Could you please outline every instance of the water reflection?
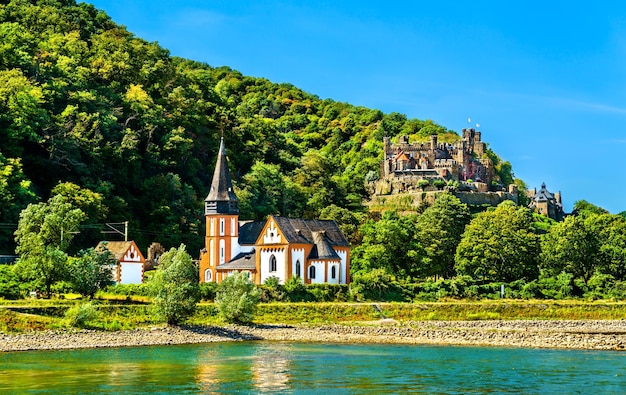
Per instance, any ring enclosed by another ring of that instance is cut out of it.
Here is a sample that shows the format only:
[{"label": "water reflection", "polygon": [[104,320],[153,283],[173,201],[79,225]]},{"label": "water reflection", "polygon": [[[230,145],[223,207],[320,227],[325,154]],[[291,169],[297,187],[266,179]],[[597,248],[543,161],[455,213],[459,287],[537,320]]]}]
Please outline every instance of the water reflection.
[{"label": "water reflection", "polygon": [[282,343],[270,344],[258,345],[253,357],[252,370],[256,389],[262,392],[272,392],[285,391],[290,389],[289,383],[290,379],[290,355],[293,353],[291,345]]},{"label": "water reflection", "polygon": [[255,392],[281,392],[290,390],[290,357],[293,351],[291,344],[277,343],[247,343],[245,347],[234,348],[228,347],[207,347],[204,354],[198,356],[196,363],[198,368],[195,380],[199,388],[208,393],[227,390],[236,384],[237,388],[246,387]]}]

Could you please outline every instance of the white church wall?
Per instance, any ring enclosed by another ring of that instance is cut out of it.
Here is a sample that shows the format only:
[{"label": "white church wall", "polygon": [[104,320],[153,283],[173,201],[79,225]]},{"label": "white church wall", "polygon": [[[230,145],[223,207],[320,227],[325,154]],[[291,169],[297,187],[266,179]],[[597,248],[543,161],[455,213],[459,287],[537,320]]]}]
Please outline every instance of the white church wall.
[{"label": "white church wall", "polygon": [[[286,254],[286,249],[282,248],[274,248],[270,249],[262,249],[260,252],[260,280],[262,285],[268,277],[277,277],[282,285],[286,280],[285,276]],[[270,260],[272,255],[274,255],[276,259],[276,271],[270,271]]]},{"label": "white church wall", "polygon": [[[324,270],[325,266],[324,262],[320,261],[312,261],[307,271],[307,278],[309,278],[311,284],[320,284],[324,283],[325,278],[325,272]],[[315,278],[311,278],[310,276],[311,272],[311,266],[316,268],[315,269]]]},{"label": "white church wall", "polygon": [[346,284],[347,282],[347,252],[343,250],[335,250],[336,252],[339,256],[341,260],[341,264],[339,269],[339,283],[342,284]]},{"label": "white church wall", "polygon": [[302,280],[308,277],[305,269],[305,265],[304,248],[292,248],[291,251],[291,276],[294,277],[297,275],[297,264],[299,261],[300,267],[300,271],[299,275]]}]

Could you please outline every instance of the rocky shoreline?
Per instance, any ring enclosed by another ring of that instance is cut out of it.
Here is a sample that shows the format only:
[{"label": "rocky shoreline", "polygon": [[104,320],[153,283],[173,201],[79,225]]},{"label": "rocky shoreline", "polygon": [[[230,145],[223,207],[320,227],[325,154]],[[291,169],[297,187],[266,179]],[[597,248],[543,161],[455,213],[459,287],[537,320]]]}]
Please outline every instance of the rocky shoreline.
[{"label": "rocky shoreline", "polygon": [[281,341],[347,343],[377,343],[484,346],[613,350],[626,350],[626,320],[592,321],[558,321],[526,320],[504,321],[417,321],[400,323],[392,320],[381,321],[350,325],[283,325],[159,327],[113,332],[86,330],[45,331],[16,334],[0,334],[0,351],[50,350],[55,349],[119,347],[157,345],[203,343],[226,341]]}]

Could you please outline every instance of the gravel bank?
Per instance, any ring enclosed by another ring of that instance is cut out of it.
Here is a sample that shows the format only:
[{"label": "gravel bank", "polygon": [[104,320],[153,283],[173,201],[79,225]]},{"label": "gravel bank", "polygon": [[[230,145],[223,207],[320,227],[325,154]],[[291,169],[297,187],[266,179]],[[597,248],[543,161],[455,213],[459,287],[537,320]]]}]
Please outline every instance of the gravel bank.
[{"label": "gravel bank", "polygon": [[542,348],[561,348],[615,350],[626,350],[626,321],[433,321],[427,321],[399,323],[387,320],[358,325],[268,325],[211,327],[200,326],[164,327],[114,332],[105,332],[84,330],[68,331],[49,331],[18,334],[0,334],[0,351],[9,351],[136,346],[259,340],[308,342],[381,343],[470,345]]}]

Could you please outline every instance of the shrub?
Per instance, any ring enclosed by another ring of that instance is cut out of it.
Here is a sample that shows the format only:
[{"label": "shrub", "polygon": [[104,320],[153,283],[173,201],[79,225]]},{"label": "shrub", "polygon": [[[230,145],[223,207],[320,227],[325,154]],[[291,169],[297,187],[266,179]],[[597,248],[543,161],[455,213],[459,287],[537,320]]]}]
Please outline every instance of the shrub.
[{"label": "shrub", "polygon": [[383,269],[374,269],[367,272],[359,272],[355,273],[349,288],[351,296],[356,299],[361,300],[388,301],[400,301],[404,300],[403,291],[397,282]]},{"label": "shrub", "polygon": [[248,323],[252,321],[256,312],[257,306],[260,301],[260,296],[261,292],[250,280],[248,276],[241,273],[234,273],[225,278],[220,284],[215,300],[219,313],[223,320],[229,323]]},{"label": "shrub", "polygon": [[200,292],[200,296],[201,300],[208,301],[212,301],[215,299],[217,291],[219,286],[217,283],[211,282],[204,282],[206,283],[201,283],[199,286]]},{"label": "shrub", "polygon": [[438,189],[442,189],[446,184],[447,183],[443,180],[439,179],[433,181],[433,186],[437,187]]},{"label": "shrub", "polygon": [[84,303],[73,307],[67,310],[65,314],[65,318],[69,326],[83,328],[87,325],[88,322],[94,320],[97,316],[97,312],[94,306],[90,303]]},{"label": "shrub", "polygon": [[310,301],[312,298],[306,287],[299,276],[293,276],[286,281],[284,285],[285,295],[286,299],[291,302]]},{"label": "shrub", "polygon": [[420,179],[419,181],[418,179],[417,186],[420,188],[424,188],[431,184],[430,183],[429,180],[425,179]]},{"label": "shrub", "polygon": [[283,286],[280,283],[280,279],[275,276],[271,276],[266,279],[264,283],[260,288],[261,292],[261,301],[265,302],[278,301],[282,301],[284,298]]},{"label": "shrub", "polygon": [[0,298],[11,299],[18,299],[21,297],[20,286],[21,282],[16,274],[13,269],[13,266],[5,265],[0,265]]},{"label": "shrub", "polygon": [[150,296],[151,290],[148,284],[116,284],[116,285],[105,287],[103,291],[105,293],[114,295],[135,296]]}]

